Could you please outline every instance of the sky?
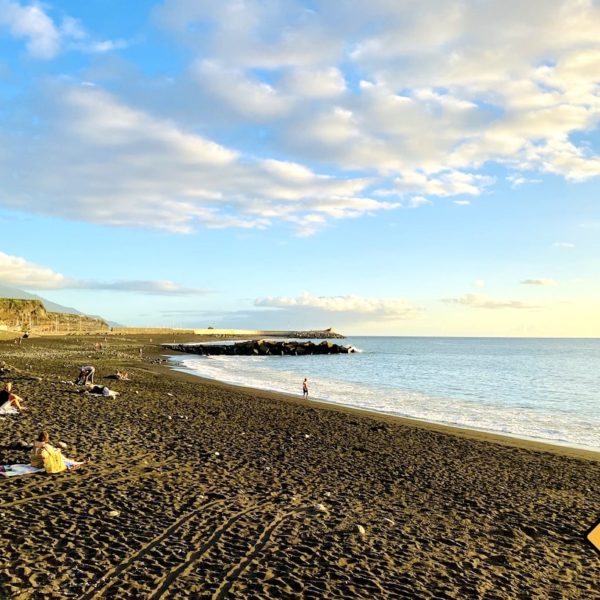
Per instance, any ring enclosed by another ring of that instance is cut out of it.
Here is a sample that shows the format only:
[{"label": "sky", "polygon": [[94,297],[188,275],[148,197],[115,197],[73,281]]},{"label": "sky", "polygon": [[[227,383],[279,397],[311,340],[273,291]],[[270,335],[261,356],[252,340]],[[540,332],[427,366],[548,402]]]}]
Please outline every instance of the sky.
[{"label": "sky", "polygon": [[124,2],[115,0],[61,1],[0,0],[0,282],[126,325],[141,326],[292,329],[331,327],[350,335],[552,336],[600,337],[600,2],[593,0],[368,0],[171,0]]}]

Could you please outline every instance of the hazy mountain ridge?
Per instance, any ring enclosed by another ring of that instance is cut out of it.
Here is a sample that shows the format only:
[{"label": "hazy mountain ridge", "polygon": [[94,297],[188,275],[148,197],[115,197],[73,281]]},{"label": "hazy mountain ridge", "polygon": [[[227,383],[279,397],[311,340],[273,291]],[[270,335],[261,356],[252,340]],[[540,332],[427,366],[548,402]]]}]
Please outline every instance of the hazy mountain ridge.
[{"label": "hazy mountain ridge", "polygon": [[47,311],[79,315],[84,313],[74,308],[63,306],[48,300],[42,297],[25,291],[21,289],[5,285],[0,282],[0,298],[22,299],[33,300],[38,300],[42,302]]},{"label": "hazy mountain ridge", "polygon": [[74,308],[61,305],[21,289],[10,286],[0,283],[0,299],[10,299],[36,300],[41,302],[47,312],[54,313],[59,313],[71,315],[86,316],[92,319],[103,321],[112,327],[123,327],[118,323],[104,319],[101,315],[88,315]]}]

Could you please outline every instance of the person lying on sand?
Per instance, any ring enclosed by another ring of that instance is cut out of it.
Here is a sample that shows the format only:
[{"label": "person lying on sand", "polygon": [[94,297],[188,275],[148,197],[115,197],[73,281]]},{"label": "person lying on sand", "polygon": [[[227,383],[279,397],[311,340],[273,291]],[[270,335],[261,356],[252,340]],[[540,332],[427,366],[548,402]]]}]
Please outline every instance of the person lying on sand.
[{"label": "person lying on sand", "polygon": [[115,398],[119,393],[109,389],[108,387],[99,385],[95,385],[89,389],[84,391],[84,393],[88,393],[94,395],[101,395],[104,397],[110,397]]},{"label": "person lying on sand", "polygon": [[[44,468],[46,472],[51,474],[63,472],[69,468],[67,465],[60,449],[53,446],[49,443],[50,434],[46,431],[41,431],[38,436],[30,455],[30,461],[32,466],[36,468]],[[72,470],[80,467],[83,463],[71,467]],[[85,463],[89,462],[86,459]]]},{"label": "person lying on sand", "polygon": [[0,407],[2,407],[8,403],[13,406],[20,411],[24,411],[28,409],[22,404],[22,398],[12,392],[12,382],[6,382],[3,388],[0,392]]}]

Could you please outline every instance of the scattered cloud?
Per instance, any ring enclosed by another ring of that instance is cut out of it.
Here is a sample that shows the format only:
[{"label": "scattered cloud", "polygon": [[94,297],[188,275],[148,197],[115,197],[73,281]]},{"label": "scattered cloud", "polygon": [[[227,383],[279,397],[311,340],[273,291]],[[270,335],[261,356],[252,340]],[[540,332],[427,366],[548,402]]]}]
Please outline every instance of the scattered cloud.
[{"label": "scattered cloud", "polygon": [[523,175],[510,175],[505,178],[510,183],[512,188],[515,189],[523,185],[530,184],[535,184],[543,182],[541,179],[536,179],[524,177]]},{"label": "scattered cloud", "polygon": [[22,5],[18,2],[10,0],[0,0],[0,25],[7,28],[13,37],[25,40],[27,50],[31,56],[41,59],[49,59],[54,57],[59,51],[61,43],[61,33],[52,20],[38,5]]},{"label": "scattered cloud", "polygon": [[181,296],[186,295],[202,295],[211,292],[208,290],[182,287],[171,281],[125,280],[110,282],[102,282],[91,280],[82,280],[68,277],[49,268],[32,263],[21,257],[15,256],[0,252],[0,281],[6,284],[30,290],[53,290],[66,289],[101,290],[139,293],[153,295]]},{"label": "scattered cloud", "polygon": [[555,286],[559,284],[555,280],[547,278],[537,278],[535,279],[527,279],[520,282],[522,284],[528,285],[543,286]]},{"label": "scattered cloud", "polygon": [[[600,26],[600,6],[590,0],[543,0],[473,3],[449,3],[436,0],[360,3],[355,0],[318,4],[308,9],[305,2],[286,0],[275,3],[166,0],[155,12],[156,22],[193,50],[204,64],[217,65],[222,82],[207,93],[214,94],[214,105],[231,104],[241,117],[253,113],[278,125],[274,139],[299,159],[319,159],[347,170],[363,169],[398,178],[398,187],[429,195],[478,194],[493,183],[477,178],[477,171],[488,162],[500,163],[512,169],[526,169],[529,176],[513,175],[508,179],[514,187],[537,181],[534,174],[555,173],[575,182],[600,175],[600,160],[584,143],[575,144],[572,135],[594,130],[600,105],[598,91],[600,60],[596,34]],[[197,80],[198,92],[204,92],[205,79]],[[214,85],[209,75],[206,85]]]},{"label": "scattered cloud", "polygon": [[73,17],[65,16],[60,23],[56,21],[44,10],[46,6],[37,3],[23,4],[15,0],[0,0],[0,28],[5,27],[15,39],[24,39],[27,51],[34,58],[44,60],[54,59],[63,49],[76,49],[86,52],[101,53],[126,47],[128,43],[123,40],[111,40],[97,41],[92,39],[79,21]]},{"label": "scattered cloud", "polygon": [[495,180],[490,177],[457,171],[448,171],[441,174],[435,177],[431,177],[424,174],[416,172],[404,174],[395,180],[396,190],[407,192],[421,191],[430,195],[441,196],[469,195],[478,196],[484,188],[492,184]]},{"label": "scattered cloud", "polygon": [[449,304],[455,304],[474,308],[495,309],[532,309],[539,308],[538,306],[516,300],[500,300],[477,294],[467,294],[460,297],[443,299],[442,301]]},{"label": "scattered cloud", "polygon": [[416,208],[420,206],[427,205],[431,205],[434,203],[433,202],[422,196],[414,196],[409,199],[409,206],[412,208]]},{"label": "scattered cloud", "polygon": [[[148,227],[189,234],[199,228],[267,228],[278,222],[290,223],[300,235],[311,235],[337,219],[354,218],[404,206],[417,206],[437,197],[457,197],[459,207],[494,188],[497,180],[488,173],[508,170],[507,180],[514,188],[539,181],[542,174],[553,174],[575,182],[600,176],[600,158],[590,139],[600,115],[600,51],[597,41],[600,24],[600,5],[590,0],[548,0],[446,3],[441,0],[312,3],[290,0],[277,2],[165,0],[153,10],[153,23],[172,35],[173,44],[184,46],[189,62],[180,72],[160,80],[139,74],[139,88],[129,77],[111,80],[109,93],[86,71],[89,86],[70,86],[63,77],[49,89],[31,90],[31,132],[4,120],[0,125],[0,142],[12,152],[0,152],[0,202],[5,206],[110,225]],[[45,4],[0,0],[0,28],[24,43],[30,56],[48,60],[68,50],[96,53],[123,49],[128,41],[96,39],[78,19],[58,13]],[[397,196],[399,202],[379,202],[382,196]],[[269,160],[287,165],[277,170]]]},{"label": "scattered cloud", "polygon": [[68,287],[79,289],[99,290],[140,293],[150,295],[186,296],[191,295],[204,295],[210,293],[210,290],[204,289],[183,287],[169,280],[150,281],[146,280],[121,280],[113,282],[102,282],[87,280],[82,280],[71,283]]},{"label": "scattered cloud", "polygon": [[457,200],[453,201],[454,204],[460,206],[467,206],[471,204],[471,201],[467,200]]},{"label": "scattered cloud", "polygon": [[365,178],[321,175],[298,163],[248,156],[194,133],[187,132],[171,121],[159,119],[144,111],[133,109],[97,87],[57,84],[47,90],[46,118],[49,124],[33,141],[13,136],[10,153],[0,153],[0,173],[17,173],[19,177],[7,177],[0,195],[0,202],[12,208],[111,225],[156,228],[178,233],[190,233],[199,225],[211,228],[265,228],[276,222],[287,222],[298,228],[298,233],[314,232],[333,220],[351,218],[397,208],[401,204],[373,199],[362,194],[372,180]]},{"label": "scattered cloud", "polygon": [[554,242],[553,245],[554,247],[566,249],[574,248],[575,244],[567,242]]},{"label": "scattered cloud", "polygon": [[288,311],[293,311],[297,309],[312,309],[329,313],[347,313],[371,319],[387,319],[391,320],[414,319],[421,313],[419,308],[401,299],[384,299],[368,298],[351,295],[343,296],[315,296],[305,291],[300,297],[267,297],[255,299],[254,305],[258,307],[275,308]]}]

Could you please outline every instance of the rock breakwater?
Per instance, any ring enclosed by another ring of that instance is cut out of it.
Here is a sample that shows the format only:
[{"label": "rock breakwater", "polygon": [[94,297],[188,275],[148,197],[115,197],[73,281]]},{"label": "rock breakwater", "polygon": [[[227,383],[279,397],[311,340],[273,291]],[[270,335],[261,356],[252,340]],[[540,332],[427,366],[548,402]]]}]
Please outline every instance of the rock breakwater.
[{"label": "rock breakwater", "polygon": [[262,356],[269,355],[292,356],[310,355],[345,354],[357,352],[354,347],[336,344],[326,340],[317,344],[311,341],[283,341],[255,340],[226,344],[163,344],[163,348],[189,354],[210,355],[257,355]]}]

